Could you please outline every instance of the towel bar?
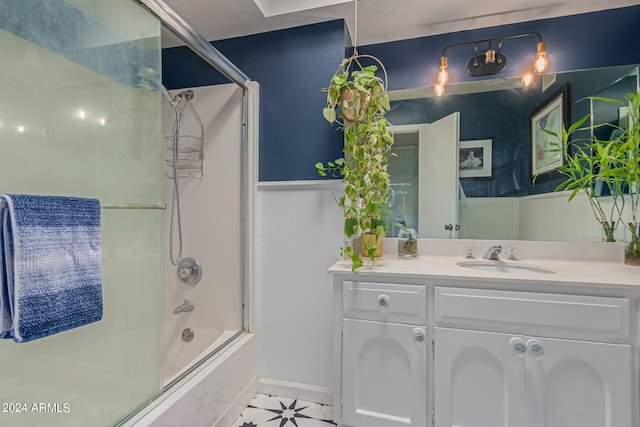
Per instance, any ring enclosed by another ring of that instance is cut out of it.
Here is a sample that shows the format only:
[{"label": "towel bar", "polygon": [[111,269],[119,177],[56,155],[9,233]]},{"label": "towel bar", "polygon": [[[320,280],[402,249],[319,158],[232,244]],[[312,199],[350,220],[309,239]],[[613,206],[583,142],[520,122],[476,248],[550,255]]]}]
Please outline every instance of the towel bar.
[{"label": "towel bar", "polygon": [[156,209],[167,210],[167,203],[153,203],[151,204],[105,204],[101,205],[101,209]]}]

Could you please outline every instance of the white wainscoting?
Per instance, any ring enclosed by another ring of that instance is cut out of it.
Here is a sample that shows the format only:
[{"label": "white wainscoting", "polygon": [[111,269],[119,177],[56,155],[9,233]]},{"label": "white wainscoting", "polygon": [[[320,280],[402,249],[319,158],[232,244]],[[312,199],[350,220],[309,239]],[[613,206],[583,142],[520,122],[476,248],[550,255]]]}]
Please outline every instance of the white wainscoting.
[{"label": "white wainscoting", "polygon": [[334,181],[310,181],[305,182],[259,183],[257,196],[255,298],[256,333],[259,347],[259,392],[330,404],[332,371],[332,281],[326,270],[339,259],[339,248],[343,241],[342,233],[343,225],[342,212],[335,200],[344,192],[341,184]]},{"label": "white wainscoting", "polygon": [[[503,197],[467,198],[459,200],[459,222],[461,226],[458,238],[471,239],[493,239],[497,236],[503,240],[567,241],[598,242],[603,240],[602,228],[593,215],[588,199],[581,192],[569,203],[569,192],[556,192],[522,197]],[[603,197],[600,202],[607,213],[611,210],[612,202],[610,197]],[[625,241],[625,227],[621,224],[616,233],[616,241]],[[625,214],[629,210],[627,203]]]},{"label": "white wainscoting", "polygon": [[[339,248],[343,241],[343,225],[342,212],[335,202],[344,189],[337,181],[304,181],[300,182],[263,182],[257,184],[255,299],[255,327],[259,350],[259,392],[323,403],[331,404],[332,352],[332,282],[325,270],[339,258]],[[468,215],[480,204],[493,206],[494,218],[477,219],[486,227],[499,227],[502,232],[507,229],[514,233],[513,239],[526,239],[533,235],[539,240],[562,240],[569,232],[576,233],[585,240],[601,241],[599,226],[594,220],[587,202],[579,197],[569,204],[565,193],[553,193],[545,195],[513,198],[462,200],[467,208],[465,213],[461,207],[461,215]],[[544,242],[533,244],[532,254],[545,253]],[[456,240],[449,243],[460,247],[457,253],[464,253],[464,241]],[[506,211],[512,212],[518,219],[505,223]],[[393,245],[384,251],[392,257],[396,250]],[[481,238],[479,235],[464,238]]]},{"label": "white wainscoting", "polygon": [[491,239],[498,235],[503,239],[518,239],[520,231],[519,204],[519,198],[513,197],[496,197],[492,198],[475,197],[460,199],[458,205],[459,223],[461,227],[458,234],[459,238],[468,239]]},{"label": "white wainscoting", "polygon": [[[594,217],[588,200],[583,193],[578,193],[572,201],[568,201],[570,192],[560,192],[556,193],[548,193],[520,198],[520,240],[580,241],[589,241],[596,242],[603,241],[604,236],[601,226]],[[605,212],[609,213],[612,206],[611,197],[602,197],[601,203]],[[621,223],[615,235],[617,241],[625,241],[625,227]]]}]

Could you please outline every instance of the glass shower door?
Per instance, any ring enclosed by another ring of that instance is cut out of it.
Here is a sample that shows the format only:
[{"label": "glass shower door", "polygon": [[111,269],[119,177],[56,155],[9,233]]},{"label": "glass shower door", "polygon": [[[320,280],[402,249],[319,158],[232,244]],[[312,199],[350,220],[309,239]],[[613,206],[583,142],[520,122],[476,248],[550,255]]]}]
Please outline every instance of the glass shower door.
[{"label": "glass shower door", "polygon": [[163,216],[160,90],[160,21],[131,0],[94,1],[90,0],[3,0],[0,4],[0,51],[2,55],[0,90],[0,194],[11,193],[89,197],[101,200],[103,319],[98,322],[20,345],[10,340],[0,340],[0,363],[4,367],[0,384],[0,402],[14,404],[0,413],[0,425],[23,426],[43,425],[86,426],[112,426],[161,392],[162,292],[162,226]]}]

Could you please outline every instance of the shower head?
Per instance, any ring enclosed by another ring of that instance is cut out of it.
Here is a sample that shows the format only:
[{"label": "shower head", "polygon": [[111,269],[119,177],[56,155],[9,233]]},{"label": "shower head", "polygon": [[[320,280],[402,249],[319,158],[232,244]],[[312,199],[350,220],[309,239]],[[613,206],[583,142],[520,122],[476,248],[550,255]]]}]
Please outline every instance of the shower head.
[{"label": "shower head", "polygon": [[184,95],[185,98],[190,101],[191,100],[195,97],[193,90],[187,90],[182,92],[178,95]]},{"label": "shower head", "polygon": [[195,94],[194,94],[193,90],[186,90],[177,94],[173,99],[173,101],[178,102],[182,101],[184,99],[188,101],[190,101],[194,98]]},{"label": "shower head", "polygon": [[162,84],[162,92],[164,96],[168,101],[172,107],[178,106],[180,102],[184,99],[190,101],[194,98],[195,94],[194,94],[193,90],[186,90],[179,93],[174,97],[172,97],[167,89]]}]

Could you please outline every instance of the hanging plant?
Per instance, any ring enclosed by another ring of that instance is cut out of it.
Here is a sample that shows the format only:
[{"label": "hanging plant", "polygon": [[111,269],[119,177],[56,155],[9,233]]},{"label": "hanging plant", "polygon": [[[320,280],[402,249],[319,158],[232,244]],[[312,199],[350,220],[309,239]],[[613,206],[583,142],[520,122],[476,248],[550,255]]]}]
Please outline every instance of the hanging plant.
[{"label": "hanging plant", "polygon": [[[377,248],[384,236],[383,215],[390,187],[389,175],[387,171],[387,162],[394,142],[389,123],[384,116],[390,107],[386,84],[386,72],[383,65],[377,58],[367,55],[359,55],[355,52],[353,56],[344,59],[330,81],[330,85],[323,90],[327,92],[327,102],[323,110],[324,118],[344,132],[344,156],[332,162],[315,164],[317,171],[321,176],[331,175],[342,178],[342,182],[346,184],[344,195],[339,198],[338,205],[342,208],[344,216],[344,234],[348,243],[370,232],[373,237],[362,240],[362,254],[374,261]],[[341,254],[352,260],[352,271],[363,266],[363,259],[353,245],[345,245],[341,250]],[[378,63],[384,74],[384,79],[377,76],[378,67],[374,65],[362,66],[360,59],[371,59]]]}]

